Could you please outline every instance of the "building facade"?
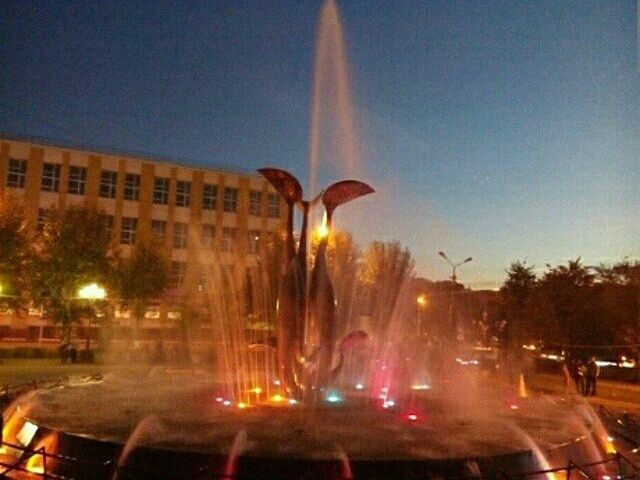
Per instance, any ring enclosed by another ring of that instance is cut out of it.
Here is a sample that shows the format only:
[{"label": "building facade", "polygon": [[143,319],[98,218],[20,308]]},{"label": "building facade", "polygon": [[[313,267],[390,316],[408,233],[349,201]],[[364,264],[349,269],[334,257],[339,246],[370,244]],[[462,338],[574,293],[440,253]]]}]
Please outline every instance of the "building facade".
[{"label": "building facade", "polygon": [[[284,207],[274,189],[262,177],[218,169],[183,165],[161,160],[74,148],[42,142],[0,138],[0,201],[22,203],[28,227],[35,230],[42,227],[48,209],[82,205],[104,211],[112,227],[114,239],[124,256],[130,253],[136,241],[157,234],[162,236],[171,259],[170,277],[173,287],[179,287],[187,281],[188,272],[197,270],[189,267],[202,262],[202,252],[211,252],[211,258],[234,269],[246,268],[256,262],[260,251],[269,235],[279,234],[284,226]],[[19,319],[10,312],[0,312],[0,327],[5,337],[19,331],[39,329],[42,337],[43,320],[41,312],[33,308],[27,318]],[[170,307],[159,305],[156,313],[148,313],[148,319],[161,323],[171,316]]]}]

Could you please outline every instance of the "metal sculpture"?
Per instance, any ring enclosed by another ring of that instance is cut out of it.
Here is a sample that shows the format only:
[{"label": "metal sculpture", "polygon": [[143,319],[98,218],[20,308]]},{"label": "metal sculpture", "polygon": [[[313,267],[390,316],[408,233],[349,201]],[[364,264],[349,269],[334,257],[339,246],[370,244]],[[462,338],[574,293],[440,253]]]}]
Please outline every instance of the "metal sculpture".
[{"label": "metal sculpture", "polygon": [[[307,252],[308,218],[311,206],[321,197],[327,216],[327,228],[331,227],[333,214],[338,206],[360,197],[374,192],[373,188],[363,182],[348,180],[336,183],[327,188],[322,195],[312,201],[303,200],[302,189],[296,178],[282,169],[264,168],[258,170],[274,187],[284,199],[287,206],[287,220],[285,232],[285,257],[277,303],[277,350],[279,375],[284,388],[290,394],[299,398],[314,389],[317,395],[334,380],[342,366],[344,352],[367,337],[366,333],[361,331],[352,332],[345,337],[338,348],[339,361],[336,367],[332,367],[335,344],[336,318],[335,297],[326,259],[328,235],[321,239],[311,275],[307,275]],[[317,331],[319,344],[313,353],[305,357],[304,345],[306,318]],[[298,249],[296,254],[293,233],[294,207],[297,203],[302,208],[303,218]],[[314,375],[309,372],[314,367]]]}]

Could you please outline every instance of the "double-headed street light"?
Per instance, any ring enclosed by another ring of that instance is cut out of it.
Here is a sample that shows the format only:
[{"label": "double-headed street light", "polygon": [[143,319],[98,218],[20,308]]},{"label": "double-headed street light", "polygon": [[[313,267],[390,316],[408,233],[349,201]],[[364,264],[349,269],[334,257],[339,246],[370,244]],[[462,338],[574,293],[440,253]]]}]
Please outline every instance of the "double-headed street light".
[{"label": "double-headed street light", "polygon": [[452,268],[452,276],[451,278],[455,287],[456,279],[457,279],[456,274],[456,268],[464,264],[472,261],[472,257],[469,257],[462,261],[457,263],[453,263],[447,256],[443,251],[439,251],[438,253],[441,257],[447,261]]},{"label": "double-headed street light", "polygon": [[452,274],[451,278],[453,283],[450,293],[449,306],[449,321],[453,331],[453,332],[457,339],[458,337],[457,319],[455,313],[455,304],[454,299],[457,276],[456,275],[456,271],[457,267],[472,261],[472,257],[469,257],[462,261],[457,263],[452,262],[442,250],[437,253],[452,267]]}]

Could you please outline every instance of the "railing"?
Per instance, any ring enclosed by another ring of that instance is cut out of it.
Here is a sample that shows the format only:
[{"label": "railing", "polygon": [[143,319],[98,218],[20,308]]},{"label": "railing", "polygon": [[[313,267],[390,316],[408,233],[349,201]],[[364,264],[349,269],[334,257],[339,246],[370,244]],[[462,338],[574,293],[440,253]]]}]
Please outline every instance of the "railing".
[{"label": "railing", "polygon": [[[81,477],[67,477],[50,471],[47,466],[53,462],[59,464],[66,464],[64,471],[83,468],[90,468],[95,474],[95,478],[111,478],[115,471],[127,478],[137,478],[141,475],[146,476],[155,474],[162,478],[183,478],[179,472],[172,472],[160,471],[150,468],[126,466],[117,466],[115,460],[109,460],[103,463],[91,462],[77,458],[48,452],[44,447],[36,450],[5,442],[0,442],[0,446],[21,452],[18,459],[12,463],[0,460],[0,468],[4,468],[0,473],[0,479],[11,478],[10,472],[20,472],[24,475],[18,478],[41,478],[47,480],[86,480]],[[527,479],[545,477],[567,480],[585,479],[590,480],[603,480],[603,475],[596,476],[590,471],[595,467],[610,466],[607,471],[615,472],[608,477],[612,480],[640,480],[640,467],[621,453],[616,453],[610,457],[600,461],[579,465],[571,461],[564,467],[525,472],[497,472],[491,475],[444,477],[457,480],[506,480]],[[195,472],[190,472],[189,478],[199,478],[211,480],[270,480],[277,477],[244,475],[232,475],[216,473],[209,469],[202,468]],[[28,461],[35,456],[41,456],[41,463],[42,467],[37,469],[27,468]],[[425,476],[425,480],[433,477]]]}]

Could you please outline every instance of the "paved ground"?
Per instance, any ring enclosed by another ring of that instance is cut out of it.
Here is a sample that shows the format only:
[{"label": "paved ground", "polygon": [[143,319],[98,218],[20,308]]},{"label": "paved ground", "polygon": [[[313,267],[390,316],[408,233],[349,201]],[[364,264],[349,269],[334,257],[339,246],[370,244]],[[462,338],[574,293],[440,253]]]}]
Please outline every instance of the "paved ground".
[{"label": "paved ground", "polygon": [[[597,407],[601,405],[608,409],[620,412],[628,412],[635,415],[640,415],[640,385],[603,380],[597,383],[598,396],[592,397],[588,397],[588,402]],[[549,393],[563,395],[567,394],[564,379],[560,374],[535,373],[531,387]]]},{"label": "paved ground", "polygon": [[53,380],[71,375],[86,374],[92,374],[102,371],[101,365],[81,364],[62,364],[59,360],[51,359],[2,359],[0,366],[0,389],[7,385],[11,385],[23,382],[28,382],[34,380]]}]

